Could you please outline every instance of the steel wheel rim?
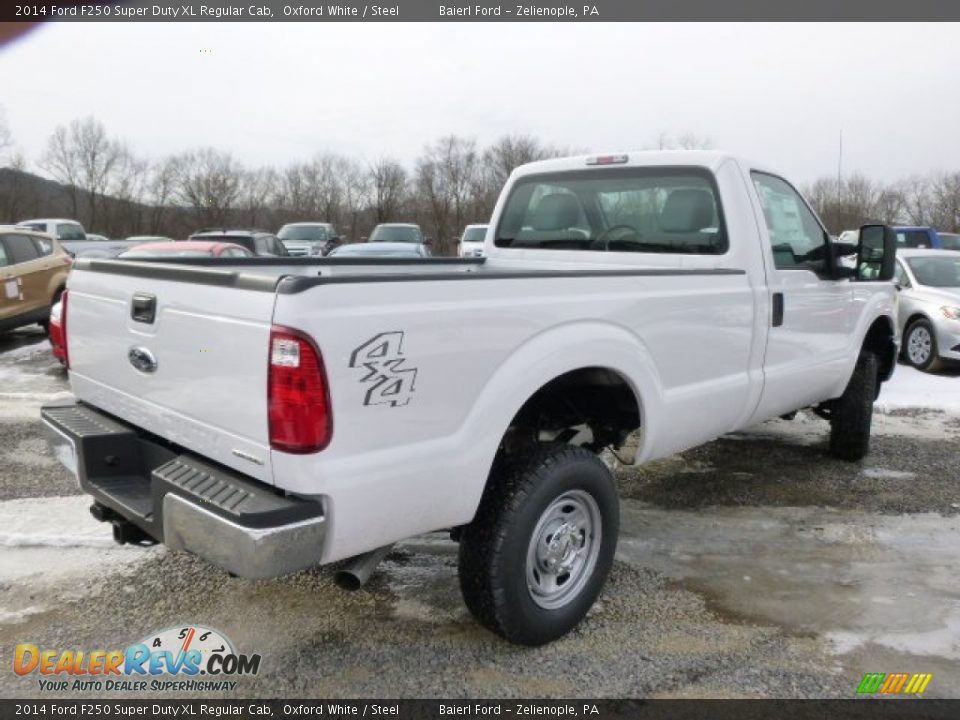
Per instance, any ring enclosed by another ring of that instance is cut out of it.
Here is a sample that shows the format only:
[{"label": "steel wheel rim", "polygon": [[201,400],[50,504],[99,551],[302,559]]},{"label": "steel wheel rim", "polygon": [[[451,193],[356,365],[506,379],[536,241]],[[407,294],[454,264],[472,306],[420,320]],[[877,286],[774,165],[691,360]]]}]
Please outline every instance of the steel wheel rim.
[{"label": "steel wheel rim", "polygon": [[921,326],[913,329],[908,340],[908,356],[913,364],[924,364],[928,359],[932,350],[932,338],[929,332],[926,328]]},{"label": "steel wheel rim", "polygon": [[539,606],[545,609],[556,609],[564,606],[578,596],[593,574],[599,554],[602,537],[602,522],[598,504],[590,494],[580,490],[574,490],[565,493],[554,500],[541,515],[533,532],[528,547],[526,562],[526,579],[531,598]]}]

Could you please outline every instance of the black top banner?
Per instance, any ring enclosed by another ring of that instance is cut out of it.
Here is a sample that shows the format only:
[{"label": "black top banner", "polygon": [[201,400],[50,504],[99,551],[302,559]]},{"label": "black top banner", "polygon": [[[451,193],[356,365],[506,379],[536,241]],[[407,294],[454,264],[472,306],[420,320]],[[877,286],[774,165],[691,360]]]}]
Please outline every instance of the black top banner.
[{"label": "black top banner", "polygon": [[519,718],[529,720],[584,718],[588,720],[778,720],[861,718],[865,719],[906,719],[954,720],[960,712],[960,700],[608,700],[571,699],[559,700],[377,700],[373,699],[355,700],[177,700],[173,699],[131,700],[0,700],[0,720],[25,717],[46,718],[140,717],[149,718],[357,718],[408,720],[488,719]]},{"label": "black top banner", "polygon": [[[378,3],[352,1],[324,3],[307,0],[208,0],[201,2],[159,0],[155,2],[68,2],[4,2],[0,8],[0,20],[19,22],[53,21],[72,22],[473,22],[573,22],[676,21],[937,21],[960,20],[960,3],[947,0],[773,0],[598,0],[569,2],[552,0],[517,2],[438,0],[384,0]],[[884,48],[865,48],[865,52],[882,52]]]}]

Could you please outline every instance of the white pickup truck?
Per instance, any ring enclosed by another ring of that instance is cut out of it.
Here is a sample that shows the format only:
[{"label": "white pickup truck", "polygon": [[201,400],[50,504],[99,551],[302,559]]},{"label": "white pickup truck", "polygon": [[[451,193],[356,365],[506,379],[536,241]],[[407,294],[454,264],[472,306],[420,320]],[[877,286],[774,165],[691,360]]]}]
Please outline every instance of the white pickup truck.
[{"label": "white pickup truck", "polygon": [[898,355],[892,274],[896,239],[885,225],[862,228],[856,269],[842,267],[826,230],[796,190],[773,171],[726,154],[661,152],[555,159],[522,166],[511,175],[493,213],[482,258],[417,260],[312,258],[160,261],[77,260],[62,305],[73,399],[41,410],[55,451],[94,500],[94,517],[113,523],[117,540],[184,548],[239,576],[264,578],[343,559],[359,585],[394,541],[445,528],[459,544],[460,584],[467,606],[481,623],[514,642],[534,645],[557,638],[579,623],[600,592],[613,561],[618,533],[618,502],[614,479],[598,453],[611,447],[622,461],[639,463],[663,457],[750,425],[810,406],[831,421],[830,448],[841,458],[858,461],[868,450],[872,404]]}]

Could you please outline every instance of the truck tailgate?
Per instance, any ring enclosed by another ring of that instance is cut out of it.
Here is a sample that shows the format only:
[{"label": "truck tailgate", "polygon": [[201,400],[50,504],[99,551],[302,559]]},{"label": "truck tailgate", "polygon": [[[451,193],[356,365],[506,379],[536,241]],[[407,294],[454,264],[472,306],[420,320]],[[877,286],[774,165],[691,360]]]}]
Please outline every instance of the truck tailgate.
[{"label": "truck tailgate", "polygon": [[120,262],[80,261],[69,279],[67,330],[71,386],[78,399],[177,444],[265,482],[273,482],[270,460],[267,413],[267,369],[269,337],[275,297],[270,280],[228,272],[149,266],[137,274],[114,272]]}]

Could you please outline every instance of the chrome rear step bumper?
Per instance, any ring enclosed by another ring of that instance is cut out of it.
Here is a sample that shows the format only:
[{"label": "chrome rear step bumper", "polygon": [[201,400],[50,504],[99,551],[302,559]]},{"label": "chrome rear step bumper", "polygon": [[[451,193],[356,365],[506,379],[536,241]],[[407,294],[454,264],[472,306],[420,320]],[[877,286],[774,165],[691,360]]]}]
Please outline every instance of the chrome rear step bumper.
[{"label": "chrome rear step bumper", "polygon": [[321,559],[326,528],[323,504],[279,494],[274,488],[170,446],[133,427],[80,402],[69,400],[46,404],[40,412],[55,456],[76,476],[82,489],[110,512],[97,512],[95,516],[115,523],[129,523],[174,550],[187,550],[234,574],[251,578],[275,577],[316,565]]}]

